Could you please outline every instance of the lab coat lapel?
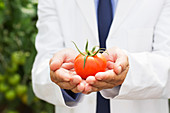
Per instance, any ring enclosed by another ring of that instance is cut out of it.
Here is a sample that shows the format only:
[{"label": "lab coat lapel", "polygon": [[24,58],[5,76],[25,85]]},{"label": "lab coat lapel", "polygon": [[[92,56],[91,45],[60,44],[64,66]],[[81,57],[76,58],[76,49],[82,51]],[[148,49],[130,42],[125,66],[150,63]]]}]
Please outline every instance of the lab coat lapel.
[{"label": "lab coat lapel", "polygon": [[88,25],[90,28],[94,35],[94,37],[98,38],[98,32],[97,25],[96,14],[94,0],[76,0],[78,5],[82,12],[82,13],[85,17],[87,21]]},{"label": "lab coat lapel", "polygon": [[116,9],[113,22],[110,29],[109,38],[111,34],[112,35],[118,30],[120,26],[126,18],[130,12],[130,11],[132,7],[136,2],[136,0],[118,0],[117,8]]}]

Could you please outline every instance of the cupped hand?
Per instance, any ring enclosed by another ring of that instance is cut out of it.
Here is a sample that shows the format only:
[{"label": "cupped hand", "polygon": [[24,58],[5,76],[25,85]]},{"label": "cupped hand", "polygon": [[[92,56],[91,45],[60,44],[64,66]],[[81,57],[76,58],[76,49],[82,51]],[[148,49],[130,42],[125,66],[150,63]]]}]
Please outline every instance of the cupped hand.
[{"label": "cupped hand", "polygon": [[107,50],[107,53],[103,53],[107,60],[107,70],[104,72],[99,72],[94,76],[89,76],[86,80],[87,83],[84,92],[86,94],[90,94],[88,93],[99,91],[103,89],[110,89],[116,86],[121,85],[126,77],[127,74],[129,69],[129,64],[128,57],[123,50],[120,49],[116,47],[114,47]]},{"label": "cupped hand", "polygon": [[86,84],[86,82],[78,75],[76,75],[76,73],[74,69],[74,60],[77,55],[77,53],[72,49],[63,49],[55,54],[51,59],[49,63],[50,67],[50,75],[52,82],[56,83],[60,88],[70,90],[75,93],[79,93],[84,91]]}]

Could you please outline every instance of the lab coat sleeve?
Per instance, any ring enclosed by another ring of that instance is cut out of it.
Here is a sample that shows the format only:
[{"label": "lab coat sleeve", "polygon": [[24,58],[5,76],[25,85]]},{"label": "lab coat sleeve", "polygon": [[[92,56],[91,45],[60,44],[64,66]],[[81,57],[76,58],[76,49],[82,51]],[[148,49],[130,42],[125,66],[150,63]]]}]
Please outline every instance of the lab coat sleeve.
[{"label": "lab coat sleeve", "polygon": [[162,10],[159,18],[156,25],[155,24],[154,35],[153,48],[151,52],[146,52],[132,53],[127,51],[127,54],[129,58],[129,67],[130,65],[129,71],[125,79],[125,80],[121,86],[119,92],[116,96],[111,94],[112,90],[109,91],[111,92],[106,92],[105,90],[101,91],[102,95],[106,98],[115,99],[161,99],[159,98],[165,99],[170,98],[170,0],[166,0],[166,1]]},{"label": "lab coat sleeve", "polygon": [[32,71],[32,78],[33,90],[36,96],[43,100],[55,105],[63,106],[67,106],[64,100],[60,87],[51,81],[50,76],[49,60],[52,58],[53,54],[60,50],[64,48],[64,42],[62,32],[60,26],[60,24],[56,10],[55,5],[53,0],[39,0],[38,9],[38,20],[37,24],[38,32],[36,39],[35,45],[37,50],[37,55],[35,59]]}]

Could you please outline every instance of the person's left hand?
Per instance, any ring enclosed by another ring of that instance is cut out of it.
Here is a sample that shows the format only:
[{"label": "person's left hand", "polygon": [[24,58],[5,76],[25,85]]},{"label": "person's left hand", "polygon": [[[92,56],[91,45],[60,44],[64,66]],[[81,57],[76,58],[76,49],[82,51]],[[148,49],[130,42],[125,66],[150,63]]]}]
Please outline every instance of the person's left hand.
[{"label": "person's left hand", "polygon": [[107,60],[107,70],[104,72],[100,72],[98,73],[94,76],[89,76],[86,80],[87,84],[83,93],[86,94],[88,94],[92,92],[96,92],[101,90],[104,89],[110,89],[114,87],[122,84],[126,76],[129,69],[129,67],[128,56],[120,49],[116,47],[114,47],[107,50],[108,53],[103,53]]}]

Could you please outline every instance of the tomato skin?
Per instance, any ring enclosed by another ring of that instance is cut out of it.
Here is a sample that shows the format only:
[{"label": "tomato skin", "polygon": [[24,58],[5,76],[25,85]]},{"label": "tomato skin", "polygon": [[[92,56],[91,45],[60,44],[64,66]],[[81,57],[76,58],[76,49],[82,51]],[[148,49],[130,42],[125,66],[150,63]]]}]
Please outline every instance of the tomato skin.
[{"label": "tomato skin", "polygon": [[100,72],[104,72],[106,69],[106,62],[107,62],[105,57],[100,53],[97,53],[96,55],[92,57],[93,56],[87,56],[85,66],[83,69],[84,61],[84,57],[86,57],[81,54],[80,54],[75,58],[74,67],[76,72],[80,77],[81,75],[81,78],[85,79],[89,76],[95,76],[96,73]]}]

